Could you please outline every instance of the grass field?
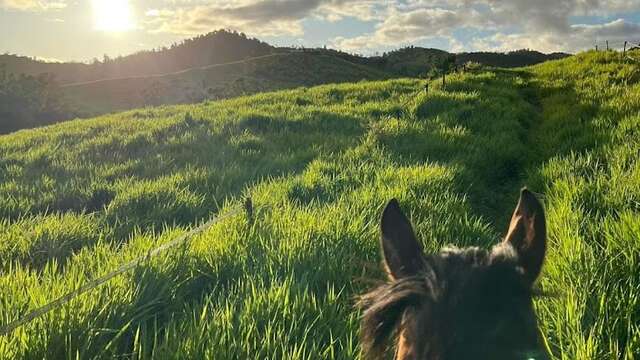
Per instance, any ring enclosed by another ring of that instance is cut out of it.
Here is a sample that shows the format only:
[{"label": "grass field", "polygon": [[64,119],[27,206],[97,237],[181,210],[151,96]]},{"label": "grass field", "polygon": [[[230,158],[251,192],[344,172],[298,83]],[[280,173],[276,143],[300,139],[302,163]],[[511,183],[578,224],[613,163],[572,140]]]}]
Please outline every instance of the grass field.
[{"label": "grass field", "polygon": [[358,311],[354,309],[354,297],[383,280],[377,245],[379,213],[385,202],[396,196],[409,214],[427,250],[434,251],[445,244],[488,246],[500,240],[522,184],[544,194],[549,224],[549,252],[540,285],[550,295],[536,300],[541,325],[555,359],[638,359],[640,348],[640,66],[623,60],[615,53],[591,52],[529,68],[453,75],[445,90],[435,81],[426,95],[420,80],[406,79],[319,86],[199,104],[148,108],[0,136],[0,300],[0,326],[180,234],[216,213],[227,214],[250,195],[259,210],[252,223],[243,215],[232,216],[196,237],[189,246],[176,248],[0,339],[0,358],[216,358],[358,359]]}]

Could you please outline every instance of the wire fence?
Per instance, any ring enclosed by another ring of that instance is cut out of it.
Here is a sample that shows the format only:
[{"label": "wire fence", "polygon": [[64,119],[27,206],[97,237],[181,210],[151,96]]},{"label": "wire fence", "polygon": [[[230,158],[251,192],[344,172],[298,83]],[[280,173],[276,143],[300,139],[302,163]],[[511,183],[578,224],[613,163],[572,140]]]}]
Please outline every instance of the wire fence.
[{"label": "wire fence", "polygon": [[601,40],[595,42],[594,46],[596,51],[620,51],[624,53],[630,50],[640,48],[640,40],[617,40],[613,41],[605,40]]},{"label": "wire fence", "polygon": [[195,236],[205,231],[215,224],[240,213],[245,212],[250,223],[253,222],[254,210],[251,198],[247,198],[243,205],[219,217],[214,215],[210,220],[199,226],[177,237],[170,241],[150,250],[145,254],[138,257],[122,265],[116,269],[87,283],[68,293],[42,306],[31,311],[18,319],[0,327],[0,336],[8,335],[18,328],[34,320],[67,303],[81,295],[90,291],[118,276],[137,267],[145,262],[178,245],[186,243]]},{"label": "wire fence", "polygon": [[640,53],[634,50],[640,50],[640,40],[617,40],[613,41],[607,40],[596,41],[594,47],[596,51],[612,51],[619,52],[625,60],[629,60],[635,62],[640,62]]},{"label": "wire fence", "polygon": [[[150,250],[144,255],[142,255],[120,266],[116,269],[85,284],[48,303],[29,312],[25,315],[0,327],[0,336],[5,336],[11,333],[18,328],[68,303],[79,296],[92,290],[108,282],[112,279],[133,269],[164,252],[181,244],[185,244],[195,236],[203,232],[215,224],[235,215],[245,212],[249,224],[253,224],[256,211],[270,206],[268,205],[261,205],[255,209],[251,198],[247,197],[241,206],[219,217],[214,215],[210,220],[199,226],[177,237],[170,241]],[[401,104],[401,108],[405,108],[422,93],[428,93],[429,89],[429,81],[427,78],[422,86],[410,93],[407,99]],[[445,85],[443,74],[443,86]]]}]

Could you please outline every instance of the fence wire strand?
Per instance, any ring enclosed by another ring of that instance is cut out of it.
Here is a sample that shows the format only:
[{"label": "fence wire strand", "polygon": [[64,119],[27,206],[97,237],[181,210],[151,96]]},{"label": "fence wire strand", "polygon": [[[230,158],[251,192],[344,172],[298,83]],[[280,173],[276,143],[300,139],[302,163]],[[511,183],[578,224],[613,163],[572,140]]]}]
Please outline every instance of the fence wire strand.
[{"label": "fence wire strand", "polygon": [[209,220],[203,224],[173,239],[122,265],[111,272],[99,277],[56,299],[28,313],[24,316],[1,327],[0,328],[0,336],[8,335],[18,328],[47,313],[69,302],[79,296],[89,291],[134,268],[165,251],[178,245],[186,242],[195,236],[203,232],[215,224],[245,211],[251,215],[253,212],[253,207],[250,214],[245,207],[239,207],[221,216],[215,215]]}]

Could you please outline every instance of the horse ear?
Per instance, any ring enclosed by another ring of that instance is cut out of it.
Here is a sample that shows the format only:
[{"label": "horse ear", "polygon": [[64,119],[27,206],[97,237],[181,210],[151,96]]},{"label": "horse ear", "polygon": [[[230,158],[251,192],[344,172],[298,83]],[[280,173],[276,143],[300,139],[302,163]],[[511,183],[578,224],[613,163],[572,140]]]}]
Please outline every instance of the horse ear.
[{"label": "horse ear", "polygon": [[409,221],[401,210],[397,199],[392,199],[386,206],[383,212],[381,220],[381,247],[383,254],[385,266],[388,274],[391,279],[396,279],[416,275],[424,266],[424,259],[422,251],[422,247],[416,237]]},{"label": "horse ear", "polygon": [[540,273],[544,259],[546,250],[546,228],[544,211],[542,205],[534,195],[530,191],[525,188],[521,192],[519,200],[510,222],[509,229],[504,241],[512,245],[518,254],[520,266],[522,266],[527,280],[532,284],[536,279]]}]

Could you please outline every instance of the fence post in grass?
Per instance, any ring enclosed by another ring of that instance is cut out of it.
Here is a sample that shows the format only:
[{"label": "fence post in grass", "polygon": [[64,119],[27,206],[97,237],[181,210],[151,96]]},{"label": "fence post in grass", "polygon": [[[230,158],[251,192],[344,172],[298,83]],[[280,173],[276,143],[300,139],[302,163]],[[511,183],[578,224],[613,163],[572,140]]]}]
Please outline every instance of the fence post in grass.
[{"label": "fence post in grass", "polygon": [[446,85],[446,73],[443,72],[442,81],[442,88],[444,89]]},{"label": "fence post in grass", "polygon": [[428,94],[429,89],[429,85],[428,81],[426,82],[425,83],[424,88],[425,94]]},{"label": "fence post in grass", "polygon": [[624,41],[623,52],[623,56],[627,54],[626,53],[627,41]]},{"label": "fence post in grass", "polygon": [[247,217],[249,224],[252,224],[253,222],[253,205],[252,200],[250,196],[247,196],[246,200],[245,198],[244,206]]},{"label": "fence post in grass", "polygon": [[609,43],[607,39],[606,42],[606,50],[609,51]]},{"label": "fence post in grass", "polygon": [[595,48],[596,53],[598,50],[598,46],[596,43]]}]

